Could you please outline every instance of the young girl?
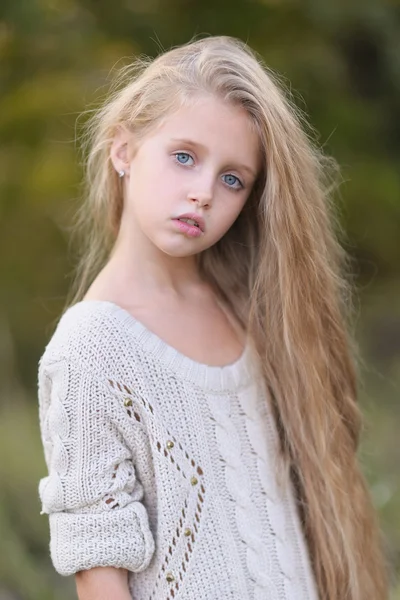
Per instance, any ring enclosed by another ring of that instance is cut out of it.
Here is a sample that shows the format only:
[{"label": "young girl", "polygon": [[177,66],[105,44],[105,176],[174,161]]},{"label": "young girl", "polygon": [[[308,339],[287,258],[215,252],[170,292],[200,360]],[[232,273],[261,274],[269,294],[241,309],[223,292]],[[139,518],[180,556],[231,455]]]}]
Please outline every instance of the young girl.
[{"label": "young girl", "polygon": [[141,61],[124,70],[107,102],[92,118],[88,126],[87,199],[80,216],[87,232],[76,292],[41,359],[39,370],[40,425],[49,475],[39,482],[43,513],[50,514],[51,558],[60,575],[75,575],[80,600],[194,600],[385,600],[387,591],[379,531],[356,457],[360,428],[353,346],[347,327],[348,286],[343,277],[345,255],[336,238],[329,200],[329,164],[299,125],[301,118],[272,74],[244,44],[228,37],[211,37],[168,51],[152,62]]}]

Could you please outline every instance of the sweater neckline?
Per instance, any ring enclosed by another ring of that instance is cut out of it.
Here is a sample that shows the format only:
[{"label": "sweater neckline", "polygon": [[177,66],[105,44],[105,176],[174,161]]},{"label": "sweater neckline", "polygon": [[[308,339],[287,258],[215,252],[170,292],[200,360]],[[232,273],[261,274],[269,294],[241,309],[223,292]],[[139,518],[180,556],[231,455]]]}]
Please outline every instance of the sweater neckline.
[{"label": "sweater neckline", "polygon": [[148,328],[128,311],[112,301],[104,300],[82,300],[69,308],[67,312],[81,308],[82,309],[100,308],[115,319],[121,326],[123,331],[129,333],[146,353],[150,353],[153,357],[172,371],[180,378],[191,381],[200,387],[217,391],[233,391],[248,385],[252,375],[250,357],[252,352],[249,338],[247,336],[243,352],[234,362],[219,366],[199,362],[180,352]]}]

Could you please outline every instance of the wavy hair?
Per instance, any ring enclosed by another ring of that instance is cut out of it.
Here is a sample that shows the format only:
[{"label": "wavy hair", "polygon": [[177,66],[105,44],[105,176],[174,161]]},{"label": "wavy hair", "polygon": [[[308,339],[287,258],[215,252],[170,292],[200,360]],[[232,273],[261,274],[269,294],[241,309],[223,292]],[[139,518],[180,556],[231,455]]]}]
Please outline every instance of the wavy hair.
[{"label": "wavy hair", "polygon": [[78,214],[76,229],[82,233],[83,248],[70,303],[80,300],[109,256],[117,237],[123,206],[122,185],[110,161],[110,146],[117,127],[122,125],[130,129],[137,139],[144,136],[172,110],[200,94],[212,94],[225,101],[244,108],[257,130],[263,153],[263,168],[248,200],[236,222],[219,242],[198,256],[199,268],[247,331],[259,355],[263,376],[278,426],[281,460],[294,485],[303,528],[321,600],[385,600],[387,596],[387,577],[378,523],[356,456],[362,422],[357,400],[357,350],[351,331],[351,284],[349,260],[339,240],[342,233],[333,209],[332,192],[337,171],[334,161],[323,154],[304,115],[292,100],[280,78],[265,65],[260,57],[239,40],[222,36],[194,41],[166,52],[153,60],[141,57],[119,70],[107,98],[88,120],[82,140],[85,159],[85,200]]}]

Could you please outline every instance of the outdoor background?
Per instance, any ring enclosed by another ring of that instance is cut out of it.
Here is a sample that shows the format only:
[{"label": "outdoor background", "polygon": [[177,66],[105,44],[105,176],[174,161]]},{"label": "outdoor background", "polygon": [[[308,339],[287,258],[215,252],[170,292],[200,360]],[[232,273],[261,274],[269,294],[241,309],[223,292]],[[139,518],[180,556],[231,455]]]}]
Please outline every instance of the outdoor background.
[{"label": "outdoor background", "polygon": [[81,172],[75,139],[78,115],[103,97],[113,71],[138,53],[157,54],[160,49],[188,41],[193,35],[226,34],[243,38],[263,56],[269,66],[283,74],[300,107],[306,110],[325,150],[341,163],[343,180],[337,199],[338,212],[347,234],[346,249],[353,258],[356,289],[356,329],[364,360],[361,371],[360,398],[366,424],[359,456],[381,519],[392,576],[393,599],[400,599],[400,584],[397,578],[400,568],[400,405],[400,59],[400,4],[395,0],[229,0],[0,0],[0,438],[0,600],[74,599],[74,578],[62,578],[53,571],[48,554],[48,517],[39,515],[38,480],[46,474],[39,434],[36,389],[37,363],[64,303],[74,259],[68,247],[71,218],[78,201]]}]

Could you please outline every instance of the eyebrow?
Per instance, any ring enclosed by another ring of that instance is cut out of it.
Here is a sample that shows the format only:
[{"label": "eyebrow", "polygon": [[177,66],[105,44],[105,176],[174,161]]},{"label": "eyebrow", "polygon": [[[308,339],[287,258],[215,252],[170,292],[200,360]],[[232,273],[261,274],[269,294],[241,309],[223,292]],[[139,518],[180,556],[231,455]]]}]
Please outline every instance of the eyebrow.
[{"label": "eyebrow", "polygon": [[[172,138],[171,141],[174,142],[185,144],[185,145],[197,147],[204,151],[208,151],[207,147],[199,142],[196,142],[192,140],[184,138]],[[257,175],[255,171],[250,167],[246,165],[237,163],[237,167],[246,171],[251,175],[254,177]]]}]

